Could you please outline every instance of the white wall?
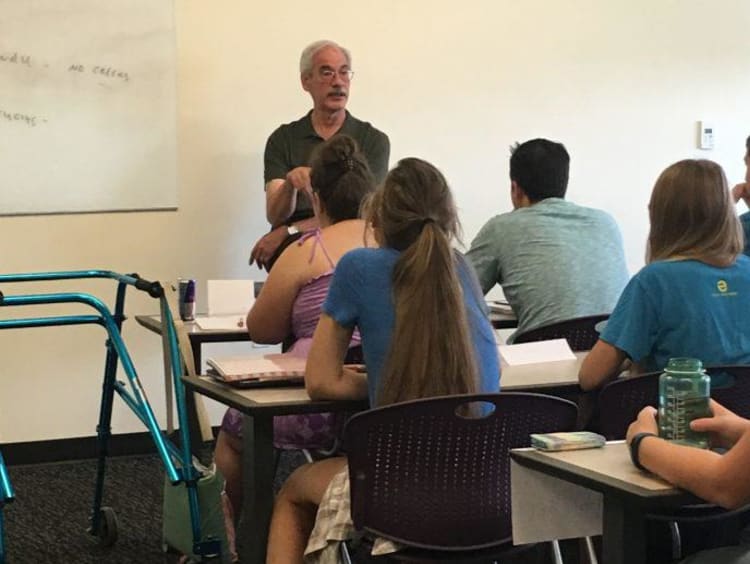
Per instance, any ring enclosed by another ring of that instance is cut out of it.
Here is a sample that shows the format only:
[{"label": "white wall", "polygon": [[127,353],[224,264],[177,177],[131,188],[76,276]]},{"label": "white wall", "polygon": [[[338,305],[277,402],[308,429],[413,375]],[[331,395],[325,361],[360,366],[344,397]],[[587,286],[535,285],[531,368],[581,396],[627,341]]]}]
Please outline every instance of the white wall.
[{"label": "white wall", "polygon": [[[632,271],[640,267],[647,230],[646,203],[655,178],[665,166],[681,158],[701,156],[720,161],[732,182],[741,180],[744,139],[750,132],[750,75],[747,51],[750,5],[746,0],[541,0],[522,2],[507,0],[408,0],[354,1],[331,8],[293,0],[266,2],[181,0],[177,5],[180,210],[171,212],[0,218],[0,272],[90,268],[136,271],[147,277],[245,278],[257,274],[246,265],[251,243],[265,231],[262,185],[262,152],[267,134],[281,122],[299,118],[311,105],[298,85],[298,52],[309,42],[324,37],[335,38],[353,51],[355,71],[350,110],[390,134],[393,160],[410,155],[425,157],[440,166],[451,182],[459,202],[467,243],[490,215],[509,209],[508,146],[538,135],[564,142],[573,158],[569,199],[610,210],[621,226]],[[95,327],[6,331],[0,333],[0,432],[5,442],[92,435],[95,431],[103,356],[103,332]],[[163,414],[159,340],[129,320],[124,335],[154,407]],[[707,153],[696,149],[697,120],[710,118],[717,129],[716,149]],[[139,431],[140,423],[118,402],[114,419],[115,432]],[[128,314],[157,312],[151,300],[131,292]],[[73,284],[75,290],[92,290],[111,301],[112,284]],[[0,308],[0,317],[19,313]]]}]

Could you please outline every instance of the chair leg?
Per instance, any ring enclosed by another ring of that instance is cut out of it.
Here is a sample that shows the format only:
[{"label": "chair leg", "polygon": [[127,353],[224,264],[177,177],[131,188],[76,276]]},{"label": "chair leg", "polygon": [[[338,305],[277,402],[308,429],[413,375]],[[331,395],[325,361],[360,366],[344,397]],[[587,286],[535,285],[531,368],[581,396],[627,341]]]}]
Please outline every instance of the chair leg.
[{"label": "chair leg", "polygon": [[672,545],[672,557],[674,561],[679,561],[682,557],[682,548],[681,535],[678,523],[674,521],[669,521],[669,527],[671,535]]},{"label": "chair leg", "polygon": [[552,540],[551,543],[554,564],[564,564],[560,547],[559,540]]},{"label": "chair leg", "polygon": [[598,564],[598,561],[591,537],[587,536],[584,540],[586,547],[586,551],[588,559],[589,564]]},{"label": "chair leg", "polygon": [[340,556],[342,564],[352,564],[351,556],[350,556],[346,542],[342,541],[340,544]]}]

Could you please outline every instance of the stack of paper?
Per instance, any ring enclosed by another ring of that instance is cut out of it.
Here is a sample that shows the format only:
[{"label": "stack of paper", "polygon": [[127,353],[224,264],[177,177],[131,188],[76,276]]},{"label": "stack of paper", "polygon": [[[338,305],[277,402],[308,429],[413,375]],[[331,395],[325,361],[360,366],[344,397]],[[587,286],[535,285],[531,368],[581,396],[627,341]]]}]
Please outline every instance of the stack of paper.
[{"label": "stack of paper", "polygon": [[550,340],[510,345],[498,346],[498,350],[500,355],[507,365],[518,365],[569,360],[576,360],[576,356],[572,351],[566,339]]},{"label": "stack of paper", "polygon": [[487,303],[490,312],[508,315],[513,315],[514,313],[511,307],[507,301],[495,300],[488,300]]},{"label": "stack of paper", "polygon": [[233,330],[244,329],[246,315],[254,302],[254,280],[207,280],[207,294],[208,316],[201,316],[196,318],[196,322],[201,329],[208,330]]}]

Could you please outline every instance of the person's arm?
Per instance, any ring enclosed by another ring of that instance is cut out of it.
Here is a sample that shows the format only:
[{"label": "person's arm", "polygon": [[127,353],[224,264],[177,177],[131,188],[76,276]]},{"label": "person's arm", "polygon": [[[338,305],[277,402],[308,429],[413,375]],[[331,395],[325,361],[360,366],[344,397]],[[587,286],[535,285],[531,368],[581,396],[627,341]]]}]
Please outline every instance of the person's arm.
[{"label": "person's arm", "polygon": [[274,178],[268,181],[266,185],[266,214],[268,222],[274,227],[282,226],[294,212],[297,202],[298,191],[303,191],[309,194],[311,190],[310,181],[310,167],[302,166],[293,169],[288,172],[285,179]]},{"label": "person's arm", "polygon": [[353,328],[340,326],[330,315],[322,313],[313,337],[311,348],[307,360],[305,375],[305,385],[307,392],[311,399],[364,399],[368,397],[367,381],[365,374],[346,368],[343,363],[353,332]]},{"label": "person's arm", "polygon": [[257,343],[268,344],[274,344],[282,342],[291,332],[291,319],[293,305],[301,285],[301,277],[305,264],[300,253],[301,249],[296,246],[290,246],[284,251],[275,264],[247,316],[246,325],[251,340]]},{"label": "person's arm", "polygon": [[494,226],[494,221],[491,220],[482,227],[477,235],[472,242],[469,250],[465,255],[465,257],[474,270],[482,290],[485,295],[493,288],[495,284],[501,282],[500,261],[496,247],[498,234]]},{"label": "person's arm", "polygon": [[733,187],[732,191],[732,195],[736,204],[741,198],[750,210],[750,182],[744,182],[738,184]]},{"label": "person's arm", "polygon": [[622,371],[623,363],[627,358],[624,352],[608,343],[599,339],[585,358],[580,368],[578,376],[580,387],[586,391],[596,389],[615,377]]},{"label": "person's arm", "polygon": [[[689,491],[701,498],[727,508],[735,508],[740,507],[750,501],[750,476],[746,471],[750,456],[750,428],[744,430],[736,444],[724,455],[708,450],[680,445],[655,437],[645,437],[640,443],[638,450],[638,458],[641,465],[678,487]],[[657,433],[656,411],[652,406],[642,409],[637,420],[628,428],[627,439],[629,445],[635,435],[642,432]],[[727,420],[717,422],[717,428],[731,423]]]}]

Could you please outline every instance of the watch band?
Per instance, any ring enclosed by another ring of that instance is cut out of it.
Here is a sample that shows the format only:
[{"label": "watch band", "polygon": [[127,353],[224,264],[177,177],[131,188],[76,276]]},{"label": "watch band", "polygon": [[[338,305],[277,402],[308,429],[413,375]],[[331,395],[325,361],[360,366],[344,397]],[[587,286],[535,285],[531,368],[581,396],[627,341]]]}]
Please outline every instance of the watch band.
[{"label": "watch band", "polygon": [[642,432],[636,434],[631,440],[629,447],[630,451],[630,456],[633,463],[639,470],[644,471],[648,471],[640,462],[639,456],[639,452],[640,444],[642,440],[648,437],[659,437],[655,434],[650,432]]}]

